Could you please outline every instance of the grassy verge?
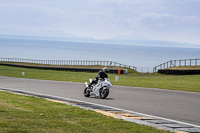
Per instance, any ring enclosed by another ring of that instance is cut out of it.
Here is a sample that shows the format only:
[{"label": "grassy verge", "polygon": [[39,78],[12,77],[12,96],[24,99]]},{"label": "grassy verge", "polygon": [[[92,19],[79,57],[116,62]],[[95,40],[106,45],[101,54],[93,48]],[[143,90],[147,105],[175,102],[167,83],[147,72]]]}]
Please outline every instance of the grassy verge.
[{"label": "grassy verge", "polygon": [[[113,85],[133,86],[138,87],[158,88],[163,89],[176,90],[185,91],[196,92],[200,92],[200,75],[184,75],[180,76],[170,75],[163,75],[155,73],[156,74],[143,74],[131,72],[131,73],[127,75],[123,75],[109,74],[109,77]],[[88,81],[89,78],[93,78],[95,77],[97,73],[81,72],[60,71],[46,70],[29,69],[25,68],[21,68],[4,66],[0,66],[0,75],[3,76],[13,77],[26,78],[38,79],[53,80],[61,81],[76,82],[84,82]],[[118,82],[114,81],[116,76],[119,76],[119,80]],[[22,72],[25,72],[25,76],[22,76]]]},{"label": "grassy verge", "polygon": [[78,133],[82,132],[93,133],[91,132],[100,133],[114,133],[114,132],[118,133],[133,132],[142,133],[146,132],[151,133],[164,133],[167,131],[163,131],[150,127],[144,126],[129,122],[127,122],[109,117],[107,117],[97,113],[74,107],[65,105],[60,103],[56,103],[52,102],[39,98],[24,96],[11,94],[4,92],[0,92],[0,132],[2,133],[7,132],[11,132],[15,133],[20,132],[20,133],[27,132],[57,132]]}]

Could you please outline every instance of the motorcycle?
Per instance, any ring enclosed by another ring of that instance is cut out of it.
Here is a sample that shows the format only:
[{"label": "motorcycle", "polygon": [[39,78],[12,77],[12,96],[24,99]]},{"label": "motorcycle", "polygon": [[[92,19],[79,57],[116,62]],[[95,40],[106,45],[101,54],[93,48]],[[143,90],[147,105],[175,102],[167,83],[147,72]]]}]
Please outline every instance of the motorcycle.
[{"label": "motorcycle", "polygon": [[[88,83],[86,81],[85,84],[86,88],[84,90],[84,96],[87,97],[94,96],[102,98],[100,99],[104,99],[108,96],[109,92],[109,88],[110,89],[112,85],[109,79],[107,78],[103,79],[99,79],[97,83],[98,84],[93,84],[89,87]],[[89,79],[90,83],[92,82],[92,79]]]}]

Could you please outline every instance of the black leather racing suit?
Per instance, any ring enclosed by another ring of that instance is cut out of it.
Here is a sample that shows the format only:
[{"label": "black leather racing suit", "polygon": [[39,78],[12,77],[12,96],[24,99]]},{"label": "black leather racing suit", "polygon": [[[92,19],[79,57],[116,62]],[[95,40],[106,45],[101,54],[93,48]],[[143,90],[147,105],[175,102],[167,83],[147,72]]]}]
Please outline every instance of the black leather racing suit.
[{"label": "black leather racing suit", "polygon": [[97,83],[100,78],[103,79],[108,78],[108,77],[107,73],[106,73],[101,70],[98,72],[98,74],[92,81],[89,85],[90,86],[93,84],[97,84]]}]

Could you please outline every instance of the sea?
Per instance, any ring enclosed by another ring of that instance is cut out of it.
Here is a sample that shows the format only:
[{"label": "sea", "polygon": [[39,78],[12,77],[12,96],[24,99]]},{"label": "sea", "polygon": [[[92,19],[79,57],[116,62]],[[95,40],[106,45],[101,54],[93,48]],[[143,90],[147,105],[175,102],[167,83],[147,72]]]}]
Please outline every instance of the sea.
[{"label": "sea", "polygon": [[31,59],[44,60],[81,60],[104,61],[112,61],[120,63],[126,65],[134,66],[140,68],[148,68],[146,69],[152,68],[158,65],[171,60],[190,59],[200,59],[200,48],[180,47],[172,47],[140,45],[136,45],[114,44],[107,43],[85,42],[66,41],[58,40],[51,40],[24,38],[0,38],[0,57],[15,58]]}]

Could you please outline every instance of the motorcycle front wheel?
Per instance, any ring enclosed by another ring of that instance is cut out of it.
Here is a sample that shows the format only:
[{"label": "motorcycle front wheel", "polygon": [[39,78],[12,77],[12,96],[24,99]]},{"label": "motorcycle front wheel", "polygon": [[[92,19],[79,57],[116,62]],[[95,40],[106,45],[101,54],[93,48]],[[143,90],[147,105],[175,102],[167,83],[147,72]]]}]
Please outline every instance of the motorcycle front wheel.
[{"label": "motorcycle front wheel", "polygon": [[90,91],[89,93],[88,88],[87,86],[84,90],[84,95],[85,97],[89,97],[90,95]]},{"label": "motorcycle front wheel", "polygon": [[101,99],[105,99],[108,95],[109,93],[109,89],[103,89],[105,90],[101,89],[100,90],[100,97]]}]

